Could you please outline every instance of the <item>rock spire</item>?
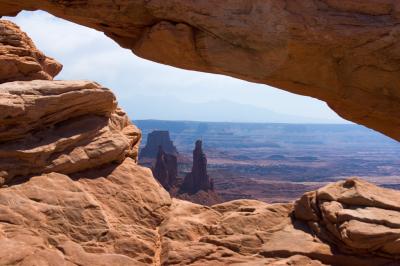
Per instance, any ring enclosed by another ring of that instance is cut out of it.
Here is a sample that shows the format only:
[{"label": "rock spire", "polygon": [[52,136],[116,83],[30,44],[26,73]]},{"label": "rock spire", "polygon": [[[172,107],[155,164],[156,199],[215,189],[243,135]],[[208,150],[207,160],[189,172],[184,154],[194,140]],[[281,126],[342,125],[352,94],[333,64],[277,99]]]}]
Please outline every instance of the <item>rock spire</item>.
[{"label": "rock spire", "polygon": [[169,190],[175,185],[177,177],[177,158],[175,155],[166,153],[163,149],[164,148],[160,145],[159,147],[155,165],[152,170],[154,176],[163,186],[166,190]]},{"label": "rock spire", "polygon": [[201,190],[207,191],[209,190],[213,190],[213,182],[207,173],[207,159],[202,149],[202,140],[197,140],[195,145],[195,149],[193,151],[193,162],[192,171],[185,176],[184,182],[181,188],[181,193],[186,193],[193,194]]}]

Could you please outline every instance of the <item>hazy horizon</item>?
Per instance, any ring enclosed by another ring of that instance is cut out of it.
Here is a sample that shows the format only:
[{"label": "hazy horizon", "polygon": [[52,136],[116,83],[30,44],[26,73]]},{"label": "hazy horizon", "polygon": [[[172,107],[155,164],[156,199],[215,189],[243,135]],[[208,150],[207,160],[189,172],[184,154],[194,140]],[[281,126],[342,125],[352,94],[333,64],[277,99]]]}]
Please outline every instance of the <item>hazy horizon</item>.
[{"label": "hazy horizon", "polygon": [[343,123],[339,122],[335,123],[326,123],[328,122],[320,123],[306,123],[284,122],[257,122],[235,121],[218,121],[198,120],[176,119],[170,119],[145,118],[141,119],[131,119],[132,122],[154,121],[157,122],[175,122],[202,123],[221,124],[225,124],[223,123],[230,124],[281,124],[286,125],[284,124],[295,125],[307,125],[324,126],[335,125],[342,126],[340,125],[347,126],[352,126],[361,127],[370,130],[379,134],[383,135],[382,133],[358,124],[352,123],[346,121]]},{"label": "hazy horizon", "polygon": [[64,65],[63,71],[55,79],[74,80],[93,80],[111,89],[116,95],[120,105],[133,120],[147,119],[208,121],[212,122],[287,123],[329,123],[340,124],[349,122],[341,118],[323,102],[309,97],[297,95],[265,85],[248,82],[220,75],[184,70],[152,62],[135,56],[131,51],[121,48],[113,41],[100,32],[57,18],[42,11],[30,12],[23,11],[15,18],[6,17],[19,25],[33,40],[38,48],[48,56],[53,57]]}]

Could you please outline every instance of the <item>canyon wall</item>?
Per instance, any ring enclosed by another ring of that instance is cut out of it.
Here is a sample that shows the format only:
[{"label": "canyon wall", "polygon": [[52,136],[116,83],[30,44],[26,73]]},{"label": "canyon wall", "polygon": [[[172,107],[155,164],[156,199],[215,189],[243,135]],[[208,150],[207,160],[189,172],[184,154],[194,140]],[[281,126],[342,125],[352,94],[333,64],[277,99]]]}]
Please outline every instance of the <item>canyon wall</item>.
[{"label": "canyon wall", "polygon": [[225,1],[163,0],[97,1],[81,0],[61,1],[39,0],[1,0],[0,5],[0,15],[15,15],[21,10],[45,10],[57,16],[101,31],[124,47],[130,49],[137,55],[157,62],[187,69],[223,74],[254,82],[263,83],[295,93],[314,97],[324,101],[341,116],[349,120],[377,130],[400,141],[399,97],[400,67],[399,31],[400,5],[397,0],[349,0],[345,1],[331,0],[261,0],[243,1],[231,0]]}]

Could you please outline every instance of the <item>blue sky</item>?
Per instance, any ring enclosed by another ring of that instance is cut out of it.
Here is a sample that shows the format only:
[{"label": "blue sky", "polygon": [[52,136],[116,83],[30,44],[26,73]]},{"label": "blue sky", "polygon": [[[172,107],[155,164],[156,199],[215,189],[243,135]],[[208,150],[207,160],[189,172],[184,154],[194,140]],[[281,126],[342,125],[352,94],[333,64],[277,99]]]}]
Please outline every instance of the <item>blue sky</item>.
[{"label": "blue sky", "polygon": [[131,51],[123,49],[100,32],[56,18],[44,12],[23,12],[14,18],[7,18],[17,23],[35,42],[38,48],[47,55],[55,58],[64,65],[64,69],[56,79],[79,80],[93,80],[113,90],[117,97],[120,104],[132,119],[154,119],[253,122],[347,123],[336,114],[323,102],[312,98],[297,95],[264,85],[247,82],[232,78],[219,75],[188,71],[155,63],[135,56]]}]

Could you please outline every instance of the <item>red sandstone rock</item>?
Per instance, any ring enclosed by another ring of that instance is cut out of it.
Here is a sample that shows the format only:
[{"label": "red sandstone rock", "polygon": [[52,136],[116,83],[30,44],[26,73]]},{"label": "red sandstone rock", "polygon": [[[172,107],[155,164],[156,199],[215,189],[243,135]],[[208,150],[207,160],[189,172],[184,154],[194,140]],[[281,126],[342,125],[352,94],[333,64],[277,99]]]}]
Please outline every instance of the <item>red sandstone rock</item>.
[{"label": "red sandstone rock", "polygon": [[110,91],[93,82],[81,81],[31,81],[0,84],[0,183],[9,182],[15,177],[54,172],[69,174],[114,162],[122,162],[127,156],[137,160],[138,149],[141,133],[130,121],[124,112],[117,108],[115,97]]},{"label": "red sandstone rock", "polygon": [[393,0],[294,0],[288,1],[280,0],[226,1],[214,0],[204,1],[182,0],[133,0],[117,2],[113,0],[96,1],[4,0],[0,2],[0,15],[15,15],[18,11],[42,9],[62,18],[100,30],[126,48],[130,49],[139,56],[162,63],[188,69],[223,74],[255,82],[264,83],[299,94],[314,97],[324,101],[342,117],[377,130],[400,141],[399,99],[400,65],[399,38],[400,4]]},{"label": "red sandstone rock", "polygon": [[46,56],[36,48],[31,39],[12,22],[4,20],[0,20],[0,83],[18,80],[32,80],[39,79],[50,80],[60,72],[62,67],[60,64],[53,59]]},{"label": "red sandstone rock", "polygon": [[166,214],[171,201],[167,192],[162,189],[152,176],[150,170],[136,165],[132,159],[128,158],[122,164],[79,174],[72,179],[67,176],[56,173],[33,177],[22,184],[0,189],[0,264],[17,265],[42,265],[94,265],[147,265],[153,262],[157,247],[158,235],[157,226]]},{"label": "red sandstone rock", "polygon": [[315,192],[304,195],[301,199],[296,202],[295,215],[298,219],[307,221],[314,232],[327,242],[334,244],[344,252],[357,255],[374,253],[386,257],[396,258],[400,253],[400,220],[399,216],[400,206],[399,192],[394,190],[379,188],[360,179],[349,179],[345,181],[332,184],[322,188]]}]

